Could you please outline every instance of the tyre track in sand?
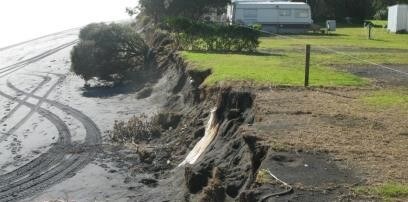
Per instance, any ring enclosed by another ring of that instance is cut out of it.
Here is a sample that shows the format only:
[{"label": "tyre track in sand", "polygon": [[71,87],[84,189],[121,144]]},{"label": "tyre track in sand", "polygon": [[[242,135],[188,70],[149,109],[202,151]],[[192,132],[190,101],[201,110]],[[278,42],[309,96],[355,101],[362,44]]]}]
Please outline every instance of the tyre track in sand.
[{"label": "tyre track in sand", "polygon": [[[16,111],[20,106],[25,105],[30,108],[30,112],[25,115],[19,122],[0,138],[0,143],[7,139],[10,136],[16,132],[25,122],[29,120],[34,113],[38,113],[50,121],[58,129],[59,137],[57,143],[54,147],[51,147],[49,151],[41,155],[35,159],[14,171],[6,174],[0,177],[0,182],[9,185],[23,176],[26,175],[34,176],[40,170],[45,170],[50,167],[62,161],[64,156],[63,153],[58,151],[62,148],[70,146],[71,142],[71,135],[69,130],[66,124],[56,115],[49,111],[44,109],[40,109],[41,101],[39,101],[36,105],[25,102],[31,97],[25,96],[24,100],[18,100],[14,97],[15,98],[5,95],[4,93],[0,92],[1,95],[8,98],[18,102],[18,105],[12,110]],[[31,93],[34,93],[51,80],[51,77],[47,76],[35,75],[44,79]],[[56,83],[48,90],[44,96],[48,96],[55,87],[64,79],[60,77]],[[0,192],[2,187],[0,184]]]},{"label": "tyre track in sand", "polygon": [[[0,188],[0,201],[14,201],[20,199],[26,198],[46,189],[52,185],[57,183],[70,176],[89,163],[93,158],[101,141],[100,130],[92,120],[81,112],[73,108],[55,101],[49,100],[44,97],[37,96],[32,93],[25,92],[17,88],[8,81],[7,86],[19,93],[42,101],[48,103],[61,110],[69,114],[82,123],[86,131],[85,143],[82,145],[61,148],[53,147],[50,151],[54,149],[62,154],[63,160],[55,165],[51,161],[44,165],[40,160],[34,159],[32,165],[28,164],[25,168],[15,172],[15,176],[23,178],[8,184]],[[54,154],[49,152],[38,159],[47,158],[49,154],[51,158]],[[0,184],[8,183],[11,180],[2,181],[0,175]],[[36,168],[42,168],[42,171],[41,171]],[[33,167],[32,170],[28,168]]]},{"label": "tyre track in sand", "polygon": [[59,103],[59,102],[47,99],[48,98],[38,96],[32,93],[29,93],[15,87],[12,83],[8,82],[7,81],[7,86],[13,90],[36,99],[43,100],[43,102],[47,103],[71,115],[75,118],[82,123],[86,130],[87,135],[86,137],[86,141],[85,141],[88,145],[92,145],[91,142],[95,142],[96,144],[100,144],[101,140],[100,131],[96,124],[86,115],[82,113],[82,112],[67,105]]},{"label": "tyre track in sand", "polygon": [[[9,99],[11,99],[25,105],[31,109],[35,109],[37,113],[49,120],[52,124],[56,126],[59,136],[57,143],[48,151],[30,162],[19,168],[9,173],[0,176],[0,195],[1,197],[7,189],[8,192],[11,187],[21,186],[24,181],[30,180],[38,176],[41,172],[46,170],[63,161],[64,157],[63,149],[67,148],[71,146],[71,135],[69,130],[66,124],[56,115],[49,111],[42,108],[38,108],[34,105],[21,100],[15,98],[4,93],[0,91],[0,95]],[[0,202],[2,200],[0,196]]]},{"label": "tyre track in sand", "polygon": [[[0,125],[2,124],[17,111],[20,107],[24,105],[25,104],[19,103],[18,104],[18,105],[11,110],[7,115],[3,116],[0,120]],[[39,85],[30,92],[33,93],[33,94],[43,87],[45,85],[51,80],[51,77],[46,76],[42,76],[38,75],[43,79]],[[29,98],[29,96],[25,96],[25,99],[24,97],[23,101],[27,101]],[[1,139],[2,139],[0,136],[0,142],[2,142]],[[5,134],[7,134],[6,132]]]},{"label": "tyre track in sand", "polygon": [[[43,101],[44,100],[39,100],[35,106],[35,108],[32,108],[30,112],[23,117],[20,121],[7,132],[10,135],[14,133],[19,128],[28,120],[30,119],[32,115],[36,112],[36,109],[40,107],[42,105]],[[43,97],[48,97],[51,92],[65,79],[65,76],[61,77],[60,76],[56,83],[53,84],[47,91]],[[26,95],[27,100],[30,97]],[[0,139],[0,143],[4,140]],[[31,92],[29,93],[33,94],[35,93]],[[9,81],[6,82],[9,83]]]},{"label": "tyre track in sand", "polygon": [[15,44],[10,45],[5,47],[1,47],[0,50],[0,52],[5,50],[9,49],[26,44],[32,42],[49,37],[63,35],[61,36],[67,35],[71,32],[75,30],[81,29],[79,28],[72,28],[70,29],[69,29],[61,31],[55,33],[49,34],[32,39]]},{"label": "tyre track in sand", "polygon": [[[56,126],[60,136],[57,141],[49,150],[33,160],[15,170],[0,176],[0,201],[15,201],[30,197],[69,177],[73,176],[77,172],[91,162],[95,156],[101,142],[101,134],[99,129],[95,123],[87,116],[78,110],[66,105],[47,99],[47,97],[50,93],[59,83],[54,84],[44,96],[36,96],[34,90],[27,93],[15,87],[8,80],[7,86],[26,97],[22,100],[4,93],[0,91],[0,95],[17,102],[19,107],[24,105],[32,109],[31,111],[21,123],[14,127],[14,131],[22,126],[24,122],[30,118],[33,113],[38,113],[49,120],[52,124]],[[50,111],[41,107],[42,103],[47,103],[77,119],[84,127],[86,131],[85,143],[75,145],[71,144],[71,138],[69,129],[61,119]],[[0,68],[0,79],[19,70],[30,64],[45,58],[61,50],[76,44],[79,40],[74,40],[44,52],[38,55],[5,67]],[[26,102],[30,98],[38,99],[37,105]],[[54,74],[60,77],[59,81],[65,76]],[[45,80],[39,84],[45,86]],[[42,87],[37,86],[37,90]]]},{"label": "tyre track in sand", "polygon": [[[56,115],[49,111],[39,107],[41,103],[40,104],[40,100],[36,105],[25,102],[31,97],[27,96],[22,100],[19,100],[15,97],[10,96],[0,91],[0,95],[19,103],[9,114],[9,116],[15,112],[20,106],[25,105],[30,108],[30,112],[17,124],[13,127],[16,131],[20,127],[30,118],[32,114],[36,112],[38,113],[50,121],[58,129],[59,137],[57,143],[56,148],[52,147],[47,153],[41,155],[35,159],[21,167],[17,169],[12,172],[0,176],[0,182],[9,184],[13,181],[19,178],[25,174],[30,174],[36,173],[38,169],[45,169],[46,167],[59,162],[63,156],[61,152],[57,152],[58,149],[69,146],[71,142],[71,137],[70,132],[67,125]],[[34,93],[42,87],[52,79],[48,76],[34,75],[43,78],[43,81],[30,93]],[[62,77],[46,92],[45,96],[48,96],[51,91],[59,84]],[[8,138],[13,133],[4,133],[0,140],[1,142]],[[50,153],[56,155],[48,155]],[[36,170],[32,169],[36,166]]]},{"label": "tyre track in sand", "polygon": [[76,40],[66,43],[52,49],[50,49],[38,55],[28,59],[15,63],[15,64],[0,68],[0,78],[4,77],[16,71],[17,71],[30,64],[38,61],[45,58],[62,50],[66,48],[76,44],[79,40],[77,38]]}]

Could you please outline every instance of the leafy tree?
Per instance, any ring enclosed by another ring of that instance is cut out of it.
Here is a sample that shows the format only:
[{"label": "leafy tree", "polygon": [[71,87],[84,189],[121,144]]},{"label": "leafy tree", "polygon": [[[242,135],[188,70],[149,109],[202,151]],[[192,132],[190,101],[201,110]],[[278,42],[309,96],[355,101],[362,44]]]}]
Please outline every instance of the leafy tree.
[{"label": "leafy tree", "polygon": [[[408,3],[408,0],[308,0],[307,2],[309,3],[312,9],[313,20],[326,20],[330,18],[342,20],[346,17],[351,17],[357,20],[372,19],[375,15],[385,20],[387,12],[387,6],[393,5],[399,3]],[[306,0],[295,0],[301,2],[306,2]]]},{"label": "leafy tree", "polygon": [[81,29],[79,36],[80,42],[73,49],[71,53],[71,58],[72,62],[71,69],[74,73],[80,76],[86,81],[96,78],[102,81],[119,82],[126,80],[137,79],[140,71],[141,70],[146,67],[146,59],[149,49],[142,38],[131,28],[126,25],[97,23],[99,24],[91,24]]},{"label": "leafy tree", "polygon": [[139,0],[139,3],[140,7],[135,9],[140,9],[142,13],[143,14],[148,16],[152,18],[156,25],[165,14],[166,10],[166,4],[165,0]]},{"label": "leafy tree", "polygon": [[[308,2],[312,9],[313,18],[316,20],[325,20],[330,18],[335,19],[342,20],[346,17],[351,17],[357,20],[371,19],[376,15],[382,14],[387,10],[387,6],[393,5],[399,3],[408,3],[408,0],[293,0],[300,2]],[[196,20],[200,19],[207,14],[214,12],[224,12],[227,6],[230,2],[230,0],[139,0],[139,9],[142,13],[142,14],[150,17],[157,23],[167,17],[185,17]],[[134,10],[129,10],[131,14],[135,14]]]},{"label": "leafy tree", "polygon": [[214,13],[212,12],[220,13],[226,10],[227,4],[230,3],[230,0],[139,0],[139,7],[134,9],[128,9],[128,14],[135,14],[135,9],[140,10],[141,14],[151,17],[156,24],[162,20],[167,17],[184,17],[196,20],[200,19],[207,14]]},{"label": "leafy tree", "polygon": [[197,20],[201,19],[204,15],[212,13],[212,12],[219,13],[226,10],[227,5],[230,3],[230,0],[193,0],[195,1],[189,0],[168,0],[168,12],[169,16],[178,16],[185,17],[189,18],[193,20]]},{"label": "leafy tree", "polygon": [[388,12],[387,7],[392,5],[399,4],[397,3],[401,4],[408,3],[408,0],[373,0],[372,3],[372,7],[371,14],[372,14],[374,19],[383,20],[384,20],[387,18]]}]

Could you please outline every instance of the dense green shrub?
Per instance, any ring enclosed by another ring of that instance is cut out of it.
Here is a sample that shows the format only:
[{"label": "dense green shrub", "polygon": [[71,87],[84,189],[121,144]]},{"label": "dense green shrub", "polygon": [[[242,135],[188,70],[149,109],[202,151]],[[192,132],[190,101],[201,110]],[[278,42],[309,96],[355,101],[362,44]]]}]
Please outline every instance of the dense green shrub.
[{"label": "dense green shrub", "polygon": [[114,24],[95,23],[82,28],[79,35],[80,41],[73,49],[71,53],[71,62],[72,60],[71,70],[76,74],[80,76],[87,81],[94,78],[102,81],[115,82],[120,82],[126,80],[138,79],[139,71],[146,67],[145,63],[149,49],[142,38],[128,25]]},{"label": "dense green shrub", "polygon": [[185,18],[167,18],[162,26],[162,27],[171,33],[179,45],[181,49],[188,50],[215,51],[245,51],[250,52],[255,51],[259,44],[259,38],[261,35],[260,31],[256,29],[235,25],[218,24],[210,22],[199,21],[195,21]]}]

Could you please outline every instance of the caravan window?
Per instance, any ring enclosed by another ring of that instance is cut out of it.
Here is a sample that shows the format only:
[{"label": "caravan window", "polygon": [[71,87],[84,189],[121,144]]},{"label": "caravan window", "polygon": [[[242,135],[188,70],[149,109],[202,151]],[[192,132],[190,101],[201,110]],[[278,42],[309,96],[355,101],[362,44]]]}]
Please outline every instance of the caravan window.
[{"label": "caravan window", "polygon": [[243,14],[245,19],[257,19],[257,9],[244,9],[244,13]]},{"label": "caravan window", "polygon": [[291,16],[291,9],[280,9],[279,14],[281,16]]},{"label": "caravan window", "polygon": [[309,16],[309,10],[305,9],[297,9],[295,12],[295,17],[300,18],[308,18]]}]

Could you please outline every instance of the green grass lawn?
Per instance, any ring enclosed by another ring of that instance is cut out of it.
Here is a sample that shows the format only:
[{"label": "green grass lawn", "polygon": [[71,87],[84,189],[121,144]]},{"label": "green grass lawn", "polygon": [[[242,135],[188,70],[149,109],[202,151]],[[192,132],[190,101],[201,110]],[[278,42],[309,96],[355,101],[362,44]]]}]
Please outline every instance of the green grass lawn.
[{"label": "green grass lawn", "polygon": [[395,198],[401,199],[397,201],[403,201],[403,199],[407,199],[408,195],[408,186],[407,184],[393,183],[386,183],[384,184],[379,186],[367,187],[358,187],[353,190],[358,194],[363,195],[379,196],[387,201],[394,201]]},{"label": "green grass lawn", "polygon": [[383,90],[375,92],[367,96],[362,98],[363,102],[368,105],[371,106],[383,108],[394,107],[399,107],[403,109],[408,109],[408,95],[406,90]]},{"label": "green grass lawn", "polygon": [[[366,60],[381,64],[408,64],[408,35],[402,35],[390,34],[381,28],[374,28],[373,33],[374,40],[367,40],[367,30],[361,27],[353,27],[349,28],[338,28],[335,34],[329,35],[290,35],[283,37],[269,37],[261,38],[261,43],[258,51],[266,54],[253,55],[210,53],[203,53],[184,51],[183,56],[192,63],[195,68],[202,69],[212,68],[213,74],[204,82],[208,85],[216,85],[221,82],[238,82],[242,81],[251,82],[257,85],[288,85],[299,86],[303,84],[304,74],[304,49],[306,44],[312,44],[310,85],[315,86],[356,86],[368,84],[368,81],[348,73],[337,70],[332,66],[339,65],[367,65],[362,60]],[[353,56],[351,57],[345,56],[345,54]],[[359,58],[360,60],[352,59]]]},{"label": "green grass lawn", "polygon": [[[260,56],[233,54],[201,53],[185,52],[182,54],[199,69],[205,69],[210,68],[213,70],[213,74],[206,79],[205,84],[214,85],[220,82],[226,82],[243,81],[250,82],[256,85],[262,85],[266,84],[277,85],[293,85],[298,86],[303,85],[304,79],[304,68],[302,62],[303,58],[295,54],[279,56]],[[356,76],[319,65],[320,66],[314,66],[310,73],[311,81],[312,85],[338,86],[341,85],[362,85],[367,82]]]}]

